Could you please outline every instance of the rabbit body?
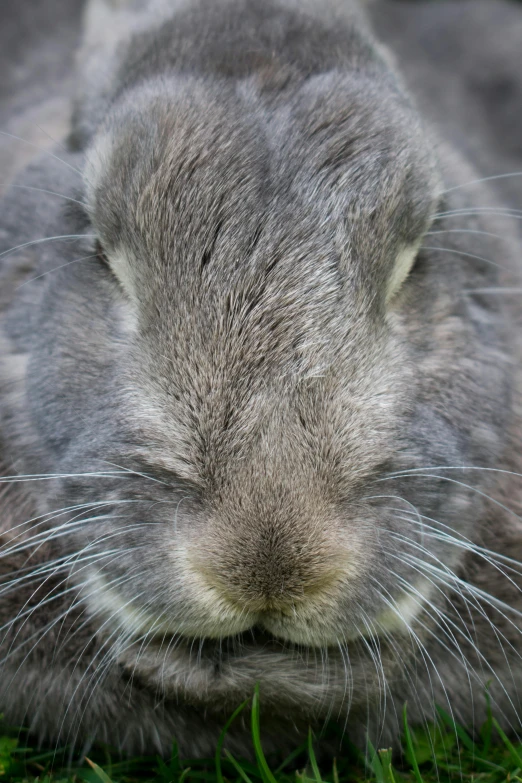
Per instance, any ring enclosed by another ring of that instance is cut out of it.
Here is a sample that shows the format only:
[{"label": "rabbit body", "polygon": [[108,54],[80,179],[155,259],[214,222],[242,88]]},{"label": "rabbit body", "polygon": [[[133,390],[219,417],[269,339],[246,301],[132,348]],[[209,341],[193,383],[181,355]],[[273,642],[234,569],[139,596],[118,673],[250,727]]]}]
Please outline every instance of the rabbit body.
[{"label": "rabbit body", "polygon": [[[443,110],[444,87],[415,81],[416,50],[394,57],[373,34],[364,13],[355,3],[308,0],[165,0],[154,2],[92,0],[86,10],[68,147],[40,157],[23,170],[3,202],[0,296],[1,577],[0,708],[10,723],[25,724],[43,740],[84,746],[101,739],[126,752],[169,752],[174,736],[184,755],[211,755],[224,721],[259,682],[265,748],[283,752],[308,729],[335,718],[355,740],[394,741],[405,700],[412,721],[432,720],[438,703],[466,725],[477,727],[484,718],[486,682],[498,715],[515,731],[520,721],[522,537],[520,519],[519,297],[501,294],[519,287],[521,237],[513,214],[504,212],[516,186],[480,180],[499,159],[490,125],[476,126],[464,145],[458,119]],[[229,748],[249,753],[249,722],[240,717],[230,731]]]}]

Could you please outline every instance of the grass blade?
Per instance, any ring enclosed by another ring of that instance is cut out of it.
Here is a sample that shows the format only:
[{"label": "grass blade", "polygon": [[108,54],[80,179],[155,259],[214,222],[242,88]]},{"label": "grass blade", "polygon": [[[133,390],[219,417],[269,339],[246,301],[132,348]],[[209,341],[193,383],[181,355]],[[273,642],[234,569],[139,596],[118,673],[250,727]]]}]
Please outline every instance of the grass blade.
[{"label": "grass blade", "polygon": [[274,774],[277,775],[283,771],[292,761],[307,750],[307,742],[305,742],[289,754],[279,766],[275,769]]},{"label": "grass blade", "polygon": [[495,728],[509,751],[512,758],[514,762],[519,769],[522,768],[522,757],[506,735],[499,724],[497,720],[493,717],[492,721]]},{"label": "grass blade", "polygon": [[103,783],[112,783],[111,778],[107,775],[103,769],[93,762],[88,758],[85,759],[90,766]]},{"label": "grass blade", "polygon": [[235,719],[243,710],[248,702],[248,699],[238,706],[226,723],[218,739],[215,756],[215,766],[217,783],[225,783],[222,772],[221,762],[223,746],[227,732]]},{"label": "grass blade", "polygon": [[490,694],[487,687],[485,692],[486,708],[486,720],[479,731],[483,742],[482,753],[484,756],[488,756],[490,751],[492,738],[493,723],[493,719]]},{"label": "grass blade", "polygon": [[423,780],[416,757],[412,738],[408,723],[407,714],[407,705],[405,702],[403,710],[403,719],[405,739],[407,750],[408,750],[413,768],[414,775],[416,779],[417,783],[423,783]]},{"label": "grass blade", "polygon": [[321,775],[318,766],[315,754],[313,747],[313,742],[312,731],[309,727],[308,742],[308,751],[309,757],[316,783],[323,783]]},{"label": "grass blade", "polygon": [[391,748],[387,749],[382,749],[378,751],[379,757],[381,762],[383,773],[384,778],[386,783],[395,783],[395,779],[392,766],[392,749]]},{"label": "grass blade", "polygon": [[242,779],[246,783],[252,783],[251,779],[248,776],[241,766],[232,755],[228,750],[225,750],[225,755],[228,760],[234,767]]},{"label": "grass blade", "polygon": [[334,756],[333,763],[333,770],[332,768],[333,779],[334,783],[340,783],[340,781],[337,766],[337,761],[335,757]]},{"label": "grass blade", "polygon": [[366,763],[370,768],[374,775],[378,783],[385,783],[384,773],[381,761],[378,754],[368,736],[367,740],[367,744],[369,759]]},{"label": "grass blade", "polygon": [[256,759],[262,776],[263,783],[277,783],[277,782],[269,767],[262,749],[260,733],[260,718],[259,695],[259,683],[256,684],[252,703],[251,718],[252,737]]},{"label": "grass blade", "polygon": [[438,706],[435,708],[445,724],[454,731],[458,738],[466,749],[475,754],[477,750],[474,741],[464,729],[463,727],[456,723],[452,716],[447,713],[442,707]]}]

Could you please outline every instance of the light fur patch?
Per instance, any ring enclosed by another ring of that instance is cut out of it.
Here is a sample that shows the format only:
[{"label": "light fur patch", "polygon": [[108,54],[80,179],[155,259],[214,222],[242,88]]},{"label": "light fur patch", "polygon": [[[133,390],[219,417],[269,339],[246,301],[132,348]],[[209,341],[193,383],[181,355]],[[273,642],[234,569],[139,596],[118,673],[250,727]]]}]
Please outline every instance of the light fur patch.
[{"label": "light fur patch", "polygon": [[389,302],[402,286],[410,272],[420,248],[421,241],[417,245],[405,248],[398,254],[388,285],[386,296],[386,301]]},{"label": "light fur patch", "polygon": [[84,178],[86,186],[86,197],[87,203],[91,211],[94,210],[96,198],[96,191],[99,181],[100,175],[109,169],[111,158],[114,151],[114,135],[110,132],[97,134],[94,146],[88,152],[86,156],[84,171]]},{"label": "light fur patch", "polygon": [[[114,148],[114,138],[111,132],[101,134],[97,137],[95,145],[87,155],[85,165],[84,177],[87,187],[86,193],[87,203],[91,212],[95,210],[96,192],[100,177],[109,167]],[[134,279],[132,272],[132,268],[127,255],[122,249],[118,248],[107,255],[107,260],[114,274],[122,285],[123,289],[131,301],[135,302],[137,299]]]},{"label": "light fur patch", "polygon": [[393,608],[389,606],[377,619],[375,630],[376,635],[383,631],[388,632],[400,632],[406,634],[411,634],[411,624],[422,611],[425,604],[430,602],[430,597],[433,591],[433,585],[427,580],[420,580],[412,589],[412,591],[396,602]]},{"label": "light fur patch", "polygon": [[[253,623],[245,615],[224,607],[223,603],[210,595],[198,584],[194,586],[196,599],[189,608],[187,621],[166,618],[156,615],[140,606],[136,600],[123,598],[98,571],[93,570],[89,575],[87,583],[82,592],[91,615],[110,618],[104,622],[110,634],[117,628],[124,636],[138,638],[147,634],[165,634],[185,636],[191,638],[219,638],[236,635],[250,628]],[[197,618],[196,623],[191,618]]]},{"label": "light fur patch", "polygon": [[131,301],[136,302],[137,299],[134,280],[132,272],[132,268],[125,254],[121,251],[117,251],[110,254],[107,258],[111,269],[119,281],[125,292]]}]

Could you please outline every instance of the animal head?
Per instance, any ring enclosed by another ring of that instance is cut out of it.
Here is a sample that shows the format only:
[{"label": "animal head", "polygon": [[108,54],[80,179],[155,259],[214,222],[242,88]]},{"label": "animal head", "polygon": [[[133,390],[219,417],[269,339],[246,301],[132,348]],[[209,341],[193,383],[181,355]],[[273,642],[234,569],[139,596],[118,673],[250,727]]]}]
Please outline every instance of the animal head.
[{"label": "animal head", "polygon": [[[168,24],[133,36],[120,49],[112,85],[93,93],[85,106],[103,105],[106,116],[85,132],[87,148],[83,189],[93,265],[66,265],[45,281],[39,305],[39,324],[27,370],[27,405],[37,450],[59,475],[40,496],[42,509],[71,508],[61,545],[78,560],[71,570],[92,615],[132,638],[150,635],[218,639],[258,628],[284,641],[313,646],[335,645],[371,633],[407,632],[435,588],[427,565],[454,567],[460,555],[440,537],[424,535],[430,519],[469,535],[481,500],[475,491],[436,473],[438,468],[493,460],[501,448],[509,370],[502,343],[502,322],[495,305],[467,301],[463,289],[494,278],[489,264],[472,262],[473,240],[427,238],[438,210],[467,203],[462,193],[447,191],[454,161],[423,126],[399,79],[368,38],[352,28],[345,50],[323,52],[312,69],[272,54],[262,36],[254,54],[241,50],[236,73],[228,61],[211,76],[209,62],[183,70],[183,55],[164,69],[161,54]],[[288,31],[300,16],[294,9],[282,15]],[[184,30],[191,14],[177,23]]]}]

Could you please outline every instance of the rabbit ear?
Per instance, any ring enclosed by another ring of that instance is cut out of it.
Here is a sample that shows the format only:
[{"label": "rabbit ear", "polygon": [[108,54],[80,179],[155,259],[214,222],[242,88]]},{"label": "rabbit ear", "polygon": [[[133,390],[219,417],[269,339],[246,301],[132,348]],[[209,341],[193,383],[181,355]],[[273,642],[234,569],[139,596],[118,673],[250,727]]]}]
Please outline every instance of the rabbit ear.
[{"label": "rabbit ear", "polygon": [[304,201],[313,199],[312,208],[321,214],[320,225],[334,226],[342,271],[358,290],[368,292],[373,301],[387,302],[395,295],[408,275],[432,216],[440,189],[438,171],[432,143],[400,85],[384,66],[377,64],[375,72],[353,71],[349,75],[329,72],[310,78],[302,87],[293,109],[292,124],[287,127],[285,159],[294,183]]},{"label": "rabbit ear", "polygon": [[367,206],[357,204],[355,208],[348,207],[338,223],[337,238],[341,270],[347,281],[347,291],[364,293],[365,301],[372,302],[380,309],[387,306],[403,286],[414,264],[432,220],[438,193],[437,178],[429,176],[422,166],[415,168],[415,184],[413,188],[400,173],[400,167],[394,168],[390,163],[389,172],[385,182],[375,184],[375,200]]}]

